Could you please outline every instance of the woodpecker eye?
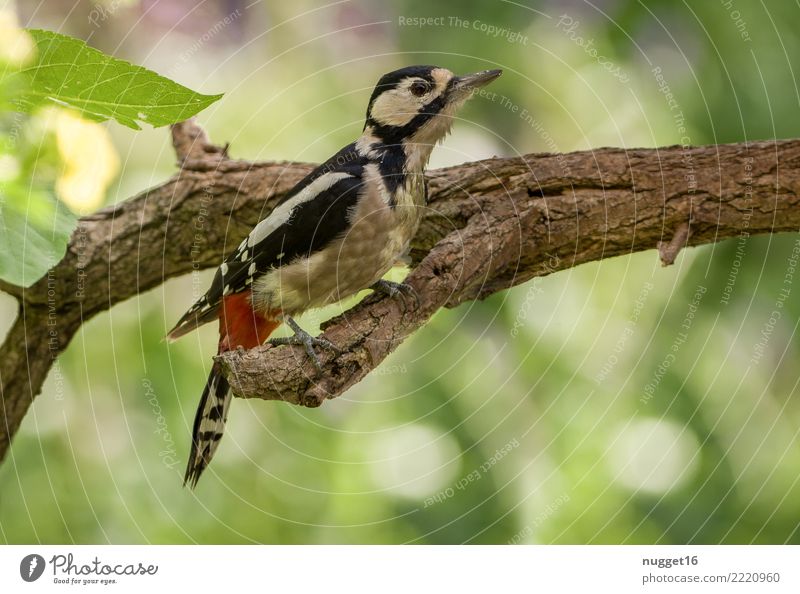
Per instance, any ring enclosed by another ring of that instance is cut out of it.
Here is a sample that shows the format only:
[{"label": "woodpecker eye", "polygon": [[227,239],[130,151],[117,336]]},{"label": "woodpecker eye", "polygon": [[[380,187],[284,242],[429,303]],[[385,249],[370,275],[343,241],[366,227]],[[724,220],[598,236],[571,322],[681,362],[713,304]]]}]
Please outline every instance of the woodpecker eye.
[{"label": "woodpecker eye", "polygon": [[412,94],[418,97],[423,95],[428,92],[430,87],[428,83],[424,81],[415,81],[409,87]]}]

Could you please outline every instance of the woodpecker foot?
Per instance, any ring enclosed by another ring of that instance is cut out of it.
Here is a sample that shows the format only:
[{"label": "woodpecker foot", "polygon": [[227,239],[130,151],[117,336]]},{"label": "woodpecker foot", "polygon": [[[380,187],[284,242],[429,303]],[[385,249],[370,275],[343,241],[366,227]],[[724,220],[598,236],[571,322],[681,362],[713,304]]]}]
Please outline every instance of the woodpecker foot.
[{"label": "woodpecker foot", "polygon": [[412,298],[417,309],[420,304],[419,296],[415,289],[410,285],[406,283],[398,283],[382,279],[381,279],[370,287],[373,291],[387,295],[391,298],[401,297],[405,303],[407,297]]},{"label": "woodpecker foot", "polygon": [[275,346],[284,345],[301,345],[314,365],[318,372],[322,372],[322,364],[313,347],[323,348],[333,352],[337,355],[342,354],[341,350],[328,340],[312,336],[301,328],[292,318],[287,316],[283,320],[293,331],[295,335],[288,337],[284,337],[270,338],[267,342]]}]

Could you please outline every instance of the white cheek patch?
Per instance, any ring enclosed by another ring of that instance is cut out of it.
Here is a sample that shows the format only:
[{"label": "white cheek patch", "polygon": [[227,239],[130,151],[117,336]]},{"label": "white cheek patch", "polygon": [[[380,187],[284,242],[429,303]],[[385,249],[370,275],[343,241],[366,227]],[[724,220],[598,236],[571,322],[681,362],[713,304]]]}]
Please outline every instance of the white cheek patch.
[{"label": "white cheek patch", "polygon": [[410,123],[418,114],[426,111],[427,107],[435,101],[446,92],[448,84],[454,75],[448,69],[437,68],[431,71],[433,82],[432,90],[420,97],[415,96],[410,90],[411,85],[418,81],[418,78],[410,78],[403,81],[397,88],[384,92],[378,96],[372,105],[370,112],[371,118],[379,124],[386,126],[402,127]]},{"label": "white cheek patch", "polygon": [[422,102],[413,100],[408,94],[400,90],[395,89],[383,93],[379,95],[373,104],[370,112],[371,118],[381,125],[401,127],[409,123],[417,114]]}]

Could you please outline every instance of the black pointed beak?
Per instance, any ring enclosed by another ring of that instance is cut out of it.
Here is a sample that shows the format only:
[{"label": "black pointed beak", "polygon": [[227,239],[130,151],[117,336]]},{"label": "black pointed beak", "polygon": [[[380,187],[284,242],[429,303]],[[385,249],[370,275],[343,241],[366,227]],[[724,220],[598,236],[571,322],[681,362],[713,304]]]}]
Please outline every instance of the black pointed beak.
[{"label": "black pointed beak", "polygon": [[471,92],[488,84],[495,80],[502,74],[502,70],[498,69],[483,71],[454,78],[452,83],[451,92],[456,95],[460,95]]}]

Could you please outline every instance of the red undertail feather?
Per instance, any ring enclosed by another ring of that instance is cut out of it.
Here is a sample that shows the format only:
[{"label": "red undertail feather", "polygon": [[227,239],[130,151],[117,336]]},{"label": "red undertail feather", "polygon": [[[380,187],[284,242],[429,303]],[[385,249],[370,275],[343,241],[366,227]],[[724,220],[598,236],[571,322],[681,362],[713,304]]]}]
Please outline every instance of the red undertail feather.
[{"label": "red undertail feather", "polygon": [[[232,394],[219,364],[215,363],[207,380],[194,421],[192,444],[184,482],[194,488],[202,473],[213,457],[223,433]],[[220,327],[219,353],[234,349],[240,346],[244,348],[252,348],[263,343],[280,324],[277,320],[266,317],[253,309],[250,300],[250,291],[225,296],[219,313]]]},{"label": "red undertail feather", "polygon": [[220,353],[240,346],[247,349],[255,347],[263,343],[280,324],[277,320],[268,318],[254,310],[250,302],[251,292],[248,291],[230,295],[223,298],[220,320]]}]

